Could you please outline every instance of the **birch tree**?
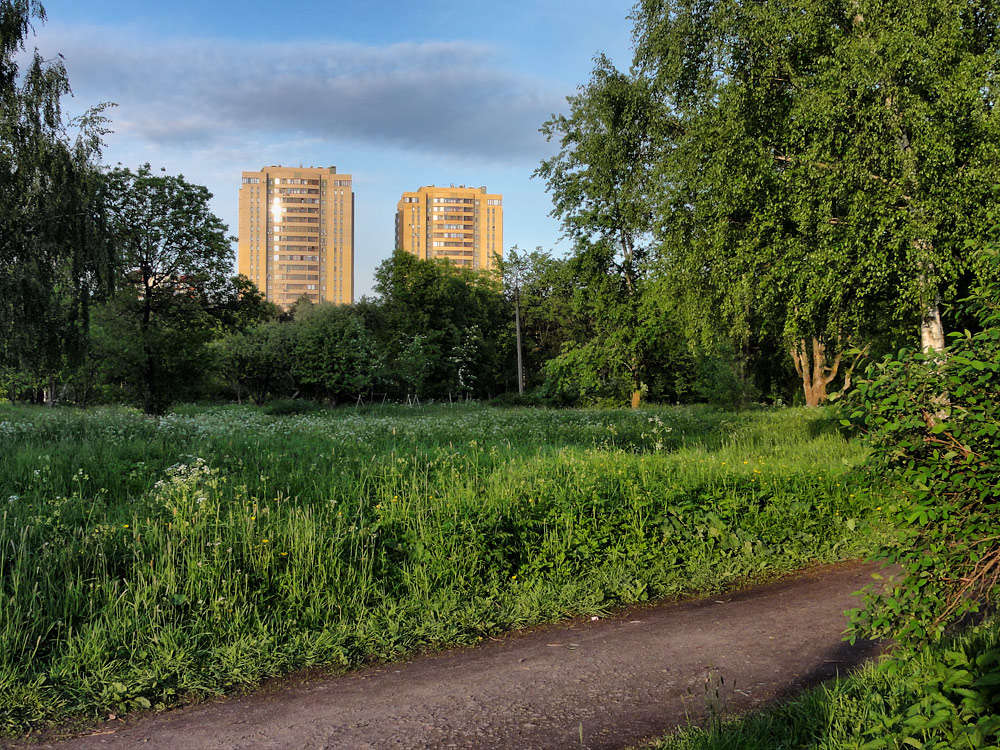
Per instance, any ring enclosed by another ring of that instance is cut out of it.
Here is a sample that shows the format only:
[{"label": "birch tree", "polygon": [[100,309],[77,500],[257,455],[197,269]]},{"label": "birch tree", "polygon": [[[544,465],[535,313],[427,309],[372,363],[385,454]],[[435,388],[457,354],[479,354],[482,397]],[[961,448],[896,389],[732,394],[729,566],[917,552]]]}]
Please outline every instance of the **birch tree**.
[{"label": "birch tree", "polygon": [[[631,404],[637,407],[645,387],[645,352],[652,347],[638,321],[647,257],[652,237],[652,177],[667,144],[671,121],[647,79],[617,70],[605,55],[597,55],[590,82],[568,99],[569,115],[556,114],[541,127],[548,140],[558,142],[559,152],[541,163],[534,175],[544,179],[553,201],[552,215],[562,221],[565,236],[574,242],[577,262],[591,286],[589,292],[602,295],[599,302],[601,317],[612,320],[613,343],[606,339],[580,344],[589,351],[599,352],[607,372],[624,372],[630,382]],[[592,272],[598,262],[600,282]],[[574,354],[569,361],[583,361]]]},{"label": "birch tree", "polygon": [[738,335],[755,326],[781,334],[802,381],[807,404],[819,404],[843,365],[843,350],[864,343],[887,319],[908,321],[925,350],[945,348],[942,306],[953,300],[963,279],[980,272],[963,250],[965,239],[981,237],[986,230],[985,211],[995,205],[1000,164],[1000,137],[994,103],[998,58],[998,4],[990,0],[785,0],[749,4],[736,0],[641,0],[635,10],[636,63],[678,119],[679,127],[659,180],[661,229],[674,271],[686,283],[703,287],[706,299]]}]

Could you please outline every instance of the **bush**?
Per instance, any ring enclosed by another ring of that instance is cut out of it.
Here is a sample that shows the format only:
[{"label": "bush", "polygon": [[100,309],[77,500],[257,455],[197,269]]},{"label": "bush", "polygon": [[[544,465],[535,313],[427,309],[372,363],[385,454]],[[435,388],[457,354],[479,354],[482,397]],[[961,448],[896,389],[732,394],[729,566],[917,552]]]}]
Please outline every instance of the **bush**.
[{"label": "bush", "polygon": [[280,399],[263,406],[261,410],[266,414],[273,416],[285,416],[311,413],[323,409],[320,405],[312,401],[304,399]]},{"label": "bush", "polygon": [[720,352],[706,351],[699,352],[696,358],[696,379],[693,385],[694,396],[699,400],[717,407],[733,409],[743,407],[760,399],[750,378],[740,378],[737,373],[733,353],[724,351]]},{"label": "bush", "polygon": [[[894,514],[903,534],[898,546],[882,550],[886,559],[903,570],[884,593],[869,593],[864,610],[855,614],[855,632],[878,637],[887,636],[915,642],[938,639],[951,624],[995,599],[1000,591],[1000,359],[1000,283],[983,283],[971,302],[982,325],[980,332],[953,334],[947,352],[927,354],[905,351],[871,366],[848,400],[853,408],[845,424],[857,424],[866,435],[872,450],[869,466],[875,482],[894,481],[902,489]],[[982,251],[996,268],[997,253]]]},{"label": "bush", "polygon": [[513,392],[509,392],[500,394],[488,402],[490,406],[499,407],[537,407],[544,406],[545,402],[539,394],[531,392],[527,392],[523,395]]}]

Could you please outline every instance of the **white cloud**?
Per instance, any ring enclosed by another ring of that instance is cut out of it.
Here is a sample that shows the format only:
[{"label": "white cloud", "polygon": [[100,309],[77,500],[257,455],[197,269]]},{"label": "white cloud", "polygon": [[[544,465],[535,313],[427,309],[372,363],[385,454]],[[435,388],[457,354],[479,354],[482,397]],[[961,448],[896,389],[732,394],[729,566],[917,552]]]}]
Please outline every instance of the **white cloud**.
[{"label": "white cloud", "polygon": [[409,150],[497,160],[536,159],[547,150],[537,127],[565,102],[545,80],[501,71],[487,46],[459,42],[428,42],[375,47],[349,43],[247,43],[207,39],[150,39],[136,32],[113,27],[65,28],[54,25],[42,28],[36,42],[45,54],[63,53],[73,89],[84,101],[111,100],[119,105],[112,115],[116,131],[153,144],[205,147],[243,132],[247,137],[296,133],[325,140],[389,145]]}]

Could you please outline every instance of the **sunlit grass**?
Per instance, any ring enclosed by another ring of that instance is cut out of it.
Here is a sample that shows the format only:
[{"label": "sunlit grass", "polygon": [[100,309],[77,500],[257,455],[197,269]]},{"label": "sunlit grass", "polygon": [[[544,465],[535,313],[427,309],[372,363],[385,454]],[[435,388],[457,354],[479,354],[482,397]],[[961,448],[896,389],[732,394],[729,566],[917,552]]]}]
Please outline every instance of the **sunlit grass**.
[{"label": "sunlit grass", "polygon": [[705,726],[683,728],[652,747],[660,750],[880,750],[892,748],[993,748],[1000,737],[1000,716],[997,711],[1000,694],[1000,621],[994,620],[968,630],[954,638],[923,649],[902,659],[892,659],[866,665],[855,674],[810,690],[790,700],[741,717],[725,719],[715,713]]},{"label": "sunlit grass", "polygon": [[728,413],[694,408],[629,411],[532,411],[463,406],[330,411],[275,419],[251,408],[188,409],[156,421],[122,409],[85,412],[0,407],[0,724],[10,732],[73,716],[161,705],[225,690],[312,664],[345,667],[457,643],[470,643],[501,630],[577,614],[600,614],[621,603],[735,586],[806,565],[865,555],[887,530],[877,499],[869,496],[850,472],[864,458],[821,411],[787,410]]}]

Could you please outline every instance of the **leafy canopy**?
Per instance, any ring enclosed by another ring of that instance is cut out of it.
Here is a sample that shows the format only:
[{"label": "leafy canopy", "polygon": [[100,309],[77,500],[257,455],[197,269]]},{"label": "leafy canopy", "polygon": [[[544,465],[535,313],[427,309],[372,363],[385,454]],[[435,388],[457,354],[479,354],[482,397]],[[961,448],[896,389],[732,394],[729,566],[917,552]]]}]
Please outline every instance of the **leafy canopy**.
[{"label": "leafy canopy", "polygon": [[720,310],[737,337],[751,330],[780,335],[790,343],[814,336],[832,345],[840,338],[867,338],[887,318],[915,322],[940,301],[953,300],[964,275],[976,268],[962,248],[965,238],[982,237],[984,209],[995,202],[1000,140],[993,104],[998,60],[997,4],[991,0],[925,0],[887,3],[876,0],[786,0],[747,4],[736,0],[641,0],[635,10],[636,65],[658,90],[679,124],[656,186],[666,260],[681,284],[702,288],[709,307]]}]

